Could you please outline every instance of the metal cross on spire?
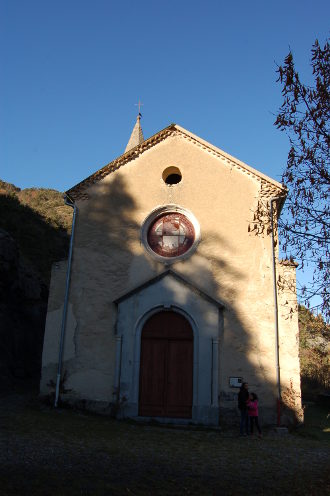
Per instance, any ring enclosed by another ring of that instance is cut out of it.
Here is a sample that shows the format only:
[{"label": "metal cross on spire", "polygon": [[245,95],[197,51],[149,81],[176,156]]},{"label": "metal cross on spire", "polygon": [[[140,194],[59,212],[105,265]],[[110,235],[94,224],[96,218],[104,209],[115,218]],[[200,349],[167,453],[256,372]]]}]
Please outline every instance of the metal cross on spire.
[{"label": "metal cross on spire", "polygon": [[140,102],[140,98],[137,104],[134,105],[137,106],[138,106],[139,114],[139,116],[143,116],[142,115],[140,111],[141,106],[145,105],[144,104]]}]

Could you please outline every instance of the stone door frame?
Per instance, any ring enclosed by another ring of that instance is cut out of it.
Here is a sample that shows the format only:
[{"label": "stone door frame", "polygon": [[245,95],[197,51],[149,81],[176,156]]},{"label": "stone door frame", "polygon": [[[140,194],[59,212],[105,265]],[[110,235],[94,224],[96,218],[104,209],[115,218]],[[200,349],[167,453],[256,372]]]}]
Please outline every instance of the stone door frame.
[{"label": "stone door frame", "polygon": [[[192,417],[189,422],[211,425],[218,424],[219,404],[218,396],[219,392],[219,337],[223,329],[223,306],[209,297],[203,297],[200,292],[194,291],[188,286],[175,278],[168,274],[166,276],[141,287],[118,300],[118,311],[116,327],[117,331],[117,339],[115,374],[115,387],[123,401],[123,415],[129,417],[138,417],[139,403],[139,385],[140,369],[141,337],[143,326],[150,317],[159,311],[170,310],[181,314],[190,323],[193,333],[193,394]],[[187,422],[187,420],[160,417],[156,419],[163,422]]]}]

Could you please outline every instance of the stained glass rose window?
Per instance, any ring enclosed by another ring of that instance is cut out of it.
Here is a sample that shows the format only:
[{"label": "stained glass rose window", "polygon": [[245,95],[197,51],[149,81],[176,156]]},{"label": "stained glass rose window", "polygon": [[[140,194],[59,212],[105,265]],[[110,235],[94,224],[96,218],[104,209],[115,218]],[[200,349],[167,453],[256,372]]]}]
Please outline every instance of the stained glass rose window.
[{"label": "stained glass rose window", "polygon": [[194,226],[186,216],[178,212],[166,212],[153,220],[149,227],[147,235],[147,241],[150,248],[158,255],[164,257],[177,257],[187,252],[192,246],[195,240],[195,233]]}]

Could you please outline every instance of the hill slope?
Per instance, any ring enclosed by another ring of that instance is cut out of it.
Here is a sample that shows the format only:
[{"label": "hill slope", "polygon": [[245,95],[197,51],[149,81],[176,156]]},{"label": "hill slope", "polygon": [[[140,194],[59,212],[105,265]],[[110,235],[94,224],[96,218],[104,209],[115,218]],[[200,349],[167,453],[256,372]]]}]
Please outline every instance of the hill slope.
[{"label": "hill slope", "polygon": [[67,257],[71,224],[72,209],[64,205],[62,194],[54,190],[33,188],[22,190],[11,184],[0,180],[0,390],[10,389],[18,379],[31,379],[37,383],[40,375],[43,341],[51,267],[53,262]]},{"label": "hill slope", "polygon": [[321,315],[315,316],[309,310],[303,306],[299,305],[299,327],[300,349],[300,357],[301,377],[302,393],[304,397],[313,399],[319,393],[330,392],[330,325],[325,322]]},{"label": "hill slope", "polygon": [[21,189],[13,185],[0,180],[0,227],[11,235],[18,245],[21,261],[39,275],[45,284],[49,287],[51,266],[53,262],[66,258],[68,249],[72,215],[72,208],[65,205],[62,194],[56,190],[39,188]]}]

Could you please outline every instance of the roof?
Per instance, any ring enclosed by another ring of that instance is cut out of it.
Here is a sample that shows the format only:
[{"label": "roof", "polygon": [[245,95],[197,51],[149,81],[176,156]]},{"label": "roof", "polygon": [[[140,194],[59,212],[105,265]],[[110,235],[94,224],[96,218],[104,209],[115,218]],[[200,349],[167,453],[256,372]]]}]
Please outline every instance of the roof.
[{"label": "roof", "polygon": [[229,164],[237,169],[261,182],[261,196],[266,198],[279,196],[285,198],[287,189],[278,182],[246,164],[176,124],[170,124],[170,125],[149,138],[130,149],[120,156],[68,190],[66,194],[74,200],[81,200],[88,199],[87,189],[94,184],[101,180],[109,174],[112,173],[132,160],[136,158],[152,147],[164,140],[170,136],[178,135],[189,141],[207,152],[224,160]]}]

